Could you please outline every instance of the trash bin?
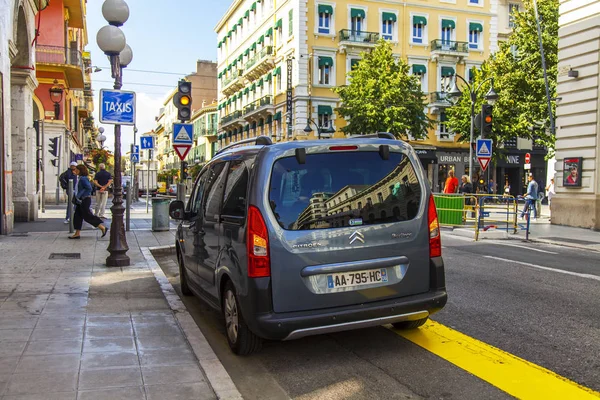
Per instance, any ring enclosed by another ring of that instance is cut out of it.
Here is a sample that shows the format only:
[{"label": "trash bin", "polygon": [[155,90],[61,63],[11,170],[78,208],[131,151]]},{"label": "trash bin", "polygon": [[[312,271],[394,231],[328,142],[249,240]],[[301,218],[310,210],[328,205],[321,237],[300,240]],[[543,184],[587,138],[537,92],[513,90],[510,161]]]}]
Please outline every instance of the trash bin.
[{"label": "trash bin", "polygon": [[170,224],[169,209],[170,199],[166,198],[152,198],[152,231],[168,231],[170,228]]}]

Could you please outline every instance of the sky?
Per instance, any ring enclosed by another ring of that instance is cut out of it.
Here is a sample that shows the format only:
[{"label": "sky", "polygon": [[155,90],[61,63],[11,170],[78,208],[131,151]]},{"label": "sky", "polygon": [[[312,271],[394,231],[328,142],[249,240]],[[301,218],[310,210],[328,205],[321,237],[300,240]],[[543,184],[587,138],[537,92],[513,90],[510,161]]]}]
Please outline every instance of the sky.
[{"label": "sky", "polygon": [[[155,119],[168,93],[175,88],[179,79],[195,71],[197,59],[217,61],[217,36],[213,29],[231,4],[233,0],[126,0],[130,10],[129,20],[121,27],[133,52],[133,59],[129,66],[123,70],[123,90],[136,91],[136,122],[138,130],[138,136],[155,128]],[[100,67],[103,71],[92,73],[92,87],[94,91],[94,117],[98,126],[104,127],[107,139],[104,144],[113,152],[114,146],[114,125],[98,125],[99,117],[99,99],[100,89],[112,89],[114,80],[110,76],[109,61],[96,44],[96,32],[107,23],[101,12],[103,0],[87,0],[87,15],[88,43],[86,50],[91,52],[92,65]],[[121,133],[122,155],[128,151],[133,140],[133,126],[122,126]],[[136,71],[136,70],[164,72],[161,74]]]}]

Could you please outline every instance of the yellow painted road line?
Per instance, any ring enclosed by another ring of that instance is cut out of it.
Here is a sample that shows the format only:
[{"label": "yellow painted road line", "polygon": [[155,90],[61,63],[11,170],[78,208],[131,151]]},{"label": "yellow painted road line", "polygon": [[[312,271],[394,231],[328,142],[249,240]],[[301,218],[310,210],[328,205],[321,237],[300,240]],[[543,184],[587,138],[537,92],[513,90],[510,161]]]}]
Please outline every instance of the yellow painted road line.
[{"label": "yellow painted road line", "polygon": [[511,395],[521,399],[582,399],[600,399],[600,393],[580,385],[544,368],[475,339],[433,321],[429,321],[419,329],[407,330],[398,330],[391,328],[394,332],[412,342]]}]

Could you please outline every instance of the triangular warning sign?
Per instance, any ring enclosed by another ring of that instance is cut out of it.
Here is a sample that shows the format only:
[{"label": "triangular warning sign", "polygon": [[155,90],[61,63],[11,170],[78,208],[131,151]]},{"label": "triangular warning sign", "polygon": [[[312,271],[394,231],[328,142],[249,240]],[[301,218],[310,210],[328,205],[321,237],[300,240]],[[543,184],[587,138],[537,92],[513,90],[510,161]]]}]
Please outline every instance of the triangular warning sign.
[{"label": "triangular warning sign", "polygon": [[479,149],[479,154],[483,154],[487,155],[491,154],[490,151],[490,150],[487,145],[486,142],[482,142],[482,144],[480,148]]},{"label": "triangular warning sign", "polygon": [[180,160],[184,160],[191,148],[191,145],[173,145],[173,147],[178,156],[179,156]]},{"label": "triangular warning sign", "polygon": [[175,137],[174,141],[181,142],[191,142],[192,140],[190,136],[184,126],[181,126],[180,130],[179,131]]},{"label": "triangular warning sign", "polygon": [[482,171],[485,171],[487,168],[490,162],[490,158],[486,157],[479,157],[478,160],[480,165],[482,169]]}]

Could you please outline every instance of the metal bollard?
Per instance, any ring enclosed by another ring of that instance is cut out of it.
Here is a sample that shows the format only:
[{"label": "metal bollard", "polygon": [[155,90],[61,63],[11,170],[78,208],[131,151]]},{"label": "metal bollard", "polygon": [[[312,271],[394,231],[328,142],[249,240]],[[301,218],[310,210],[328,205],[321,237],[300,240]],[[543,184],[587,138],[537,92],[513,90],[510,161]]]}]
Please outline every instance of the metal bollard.
[{"label": "metal bollard", "polygon": [[70,216],[69,221],[69,233],[73,233],[74,231],[74,212],[75,212],[73,203],[72,202],[74,194],[73,191],[73,180],[69,179],[68,181],[67,198],[67,206],[70,210],[69,215]]}]

